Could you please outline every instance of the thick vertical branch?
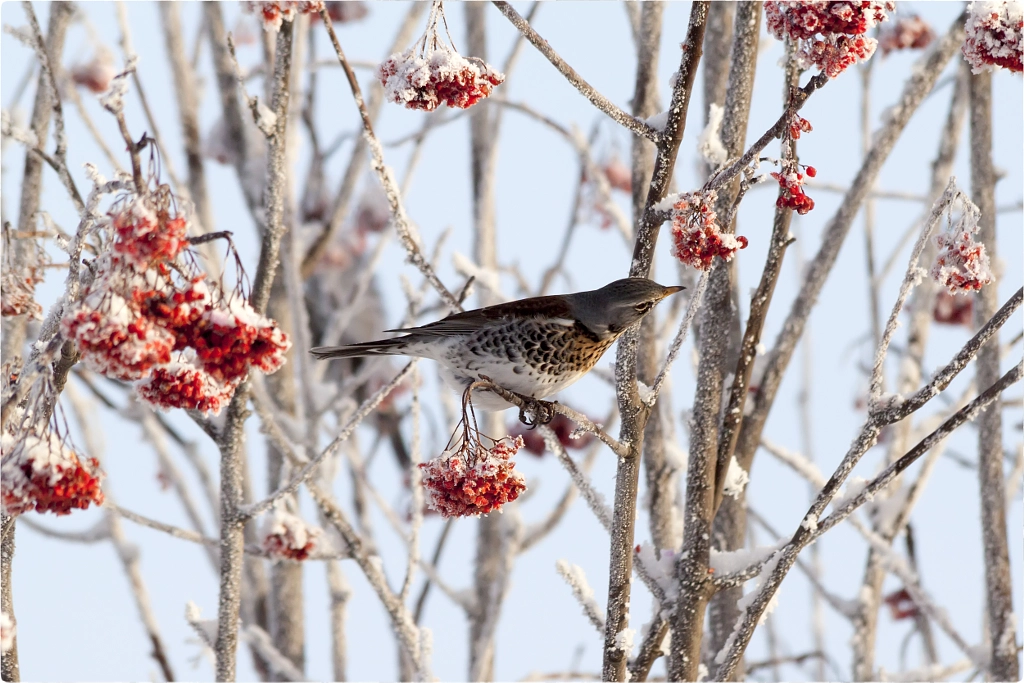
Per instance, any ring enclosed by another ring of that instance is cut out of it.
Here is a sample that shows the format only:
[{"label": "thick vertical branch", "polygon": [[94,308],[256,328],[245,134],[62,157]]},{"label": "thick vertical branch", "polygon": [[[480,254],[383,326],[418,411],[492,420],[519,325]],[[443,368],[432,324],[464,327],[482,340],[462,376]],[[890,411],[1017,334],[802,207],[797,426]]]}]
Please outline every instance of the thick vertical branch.
[{"label": "thick vertical branch", "polygon": [[[228,408],[220,442],[221,458],[221,561],[217,640],[215,645],[217,681],[226,681],[235,679],[239,616],[241,601],[241,579],[243,556],[243,529],[245,518],[240,509],[244,500],[243,471],[244,423],[248,413],[249,383],[247,379],[238,388]],[[254,279],[250,303],[256,311],[263,312],[266,308],[279,259],[280,243],[285,230],[283,212],[286,187],[285,166],[291,61],[292,22],[284,22],[277,37],[272,108],[276,116],[275,128],[269,144],[265,205],[266,223],[258,265]]]},{"label": "thick vertical branch", "polygon": [[345,624],[348,602],[351,596],[351,590],[343,572],[340,562],[336,560],[330,560],[326,568],[330,600],[331,644],[333,681],[347,681],[347,648]]},{"label": "thick vertical branch", "polygon": [[[700,352],[690,434],[690,450],[688,462],[683,559],[675,569],[680,585],[680,595],[672,621],[672,638],[668,678],[676,680],[696,680],[700,657],[705,612],[711,593],[708,589],[708,568],[715,503],[716,477],[719,447],[719,419],[723,396],[722,387],[732,319],[737,313],[732,307],[730,268],[719,259],[715,259],[702,309]],[[730,159],[739,156],[744,149],[756,61],[761,5],[756,2],[743,2],[737,6],[732,53],[721,135],[722,142]],[[716,210],[719,216],[730,215],[730,209],[739,191],[740,177],[736,178],[720,191]],[[725,231],[734,232],[734,226],[723,226]]]},{"label": "thick vertical branch", "polygon": [[[653,543],[658,548],[676,548],[680,541],[672,534],[677,474],[665,457],[665,430],[659,410],[653,410],[645,426],[643,456],[649,506],[649,524]],[[661,40],[664,2],[647,2],[641,7],[639,29],[636,42],[637,62],[632,115],[646,119],[657,113],[659,106],[657,99],[657,80],[658,52]],[[656,148],[650,141],[639,137],[632,137],[632,204],[634,225],[643,213],[655,159]],[[653,386],[660,360],[656,336],[658,332],[654,315],[647,317],[641,325],[637,378],[649,386]]]},{"label": "thick vertical branch", "polygon": [[[992,404],[978,415],[978,465],[981,505],[981,518],[988,626],[990,637],[990,675],[992,680],[1017,680],[1020,676],[1020,663],[1016,640],[1007,531],[1001,410],[999,404]],[[992,160],[992,76],[990,72],[972,75],[970,82],[971,180],[973,200],[980,210],[979,239],[985,246],[993,262],[997,261],[996,236],[995,187],[996,181]],[[997,333],[982,346],[977,355],[977,387],[987,387],[999,378],[999,339]],[[982,326],[998,309],[998,270],[993,281],[975,295],[974,324]]]},{"label": "thick vertical branch", "polygon": [[[493,625],[497,622],[510,573],[502,569],[514,560],[503,556],[511,548],[501,540],[507,534],[508,521],[504,515],[487,515],[478,522],[476,554],[474,576],[475,608],[470,614],[469,681],[493,680],[495,648]],[[474,228],[473,235],[474,259],[483,268],[497,272],[496,189],[497,142],[495,124],[501,110],[494,107],[475,107],[470,112],[471,174]],[[471,55],[487,61],[486,11],[488,7],[481,3],[468,3],[464,6],[467,32],[467,49]],[[500,414],[488,415],[487,431],[499,434],[503,428]],[[478,298],[481,306],[499,303],[487,288],[480,288]]]},{"label": "thick vertical branch", "polygon": [[[626,654],[619,646],[619,633],[628,627],[630,590],[633,556],[637,489],[644,430],[649,412],[640,401],[636,382],[638,359],[639,331],[634,328],[623,335],[619,342],[615,369],[616,389],[622,421],[619,440],[629,445],[629,452],[618,461],[611,538],[608,599],[602,676],[606,680],[624,680],[626,673]],[[667,194],[685,125],[686,116],[701,55],[709,2],[695,2],[692,8],[677,81],[660,141],[644,209],[637,223],[633,257],[629,274],[633,277],[648,277],[661,223],[653,206]]]},{"label": "thick vertical branch", "polygon": [[212,56],[221,103],[223,120],[234,156],[235,167],[243,193],[250,208],[259,205],[259,197],[253,192],[255,183],[251,182],[249,157],[252,151],[248,149],[248,142],[245,131],[246,124],[241,104],[238,97],[238,85],[233,58],[227,46],[227,36],[220,3],[213,2],[203,4],[206,31],[210,42]]},{"label": "thick vertical branch", "polygon": [[203,231],[210,232],[214,230],[213,218],[206,186],[198,113],[198,95],[194,73],[186,57],[178,6],[173,3],[160,3],[159,8],[163,24],[166,47],[173,76],[188,170],[188,189]]},{"label": "thick vertical branch", "polygon": [[[744,546],[746,531],[746,513],[743,495],[722,506],[722,490],[732,453],[758,343],[787,243],[791,210],[777,209],[766,263],[758,289],[752,297],[746,328],[741,342],[724,421],[719,430],[719,417],[724,397],[723,384],[731,326],[738,316],[731,299],[735,285],[731,277],[733,270],[718,262],[712,271],[701,324],[698,390],[695,397],[690,462],[701,474],[687,473],[687,522],[692,512],[700,511],[700,523],[688,524],[684,550],[694,547],[678,570],[683,585],[694,584],[707,575],[708,550],[712,544],[719,551],[734,551]],[[730,158],[741,155],[745,141],[755,75],[762,4],[753,1],[737,4],[730,66],[723,118],[722,141]],[[739,613],[735,603],[742,594],[742,588],[721,591],[710,602],[710,641],[705,650],[709,655],[721,649]],[[677,630],[685,624],[692,637],[684,640],[691,649],[683,655],[694,660],[693,667],[699,662],[704,603],[698,590],[681,600],[676,616]],[[732,208],[741,183],[738,177],[719,193],[719,215],[737,215]],[[785,99],[797,85],[797,71],[788,60]],[[683,663],[674,659],[670,666],[678,666],[681,675]],[[705,508],[705,496],[710,496],[710,509]],[[735,676],[744,678],[741,664]],[[704,541],[705,533],[711,536],[710,544]],[[735,225],[724,227],[734,233]]]},{"label": "thick vertical branch", "polygon": [[[43,159],[36,154],[26,153],[19,200],[18,233],[26,236],[35,232],[36,215],[39,208],[42,186]],[[0,608],[16,625],[16,617],[13,604],[12,567],[15,548],[15,518],[1,511],[2,535],[0,539]],[[59,68],[68,26],[74,7],[68,2],[56,2],[51,6],[47,30],[46,47],[51,68]],[[47,69],[39,69],[30,127],[41,145],[45,144],[54,104]],[[20,356],[27,335],[28,315],[2,318],[2,357],[5,362]],[[17,681],[21,678],[16,636],[12,646],[0,656],[0,678],[5,681]],[[35,237],[13,239],[9,248],[14,262],[28,266],[36,257]]]}]

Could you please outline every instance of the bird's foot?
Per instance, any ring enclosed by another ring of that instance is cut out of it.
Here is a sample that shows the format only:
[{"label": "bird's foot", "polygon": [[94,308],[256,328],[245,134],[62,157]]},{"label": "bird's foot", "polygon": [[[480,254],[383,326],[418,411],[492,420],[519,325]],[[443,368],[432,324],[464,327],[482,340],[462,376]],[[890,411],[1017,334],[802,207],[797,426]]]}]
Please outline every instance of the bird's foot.
[{"label": "bird's foot", "polygon": [[523,403],[519,408],[519,421],[531,430],[540,424],[545,425],[551,422],[556,413],[554,406],[556,403],[530,397],[523,396]]}]

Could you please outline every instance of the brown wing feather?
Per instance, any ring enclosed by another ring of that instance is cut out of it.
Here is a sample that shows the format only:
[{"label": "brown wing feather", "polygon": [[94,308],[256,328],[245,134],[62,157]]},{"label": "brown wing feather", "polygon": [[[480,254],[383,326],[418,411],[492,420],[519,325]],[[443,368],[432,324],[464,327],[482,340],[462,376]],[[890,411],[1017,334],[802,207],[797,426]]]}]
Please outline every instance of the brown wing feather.
[{"label": "brown wing feather", "polygon": [[562,296],[544,296],[530,298],[452,314],[440,320],[423,326],[390,330],[385,332],[417,333],[432,336],[444,336],[470,333],[478,329],[482,323],[499,320],[513,316],[525,318],[539,317],[562,318],[571,318],[571,311]]}]

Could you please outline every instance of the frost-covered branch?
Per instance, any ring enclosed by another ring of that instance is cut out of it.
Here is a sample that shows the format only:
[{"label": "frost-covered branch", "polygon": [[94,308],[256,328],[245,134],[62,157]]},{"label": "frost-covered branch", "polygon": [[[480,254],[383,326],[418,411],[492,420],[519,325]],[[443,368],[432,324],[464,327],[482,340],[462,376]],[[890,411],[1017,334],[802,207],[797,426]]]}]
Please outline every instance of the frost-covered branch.
[{"label": "frost-covered branch", "polygon": [[584,571],[577,565],[571,564],[565,560],[558,560],[555,568],[570,587],[575,598],[583,610],[584,614],[599,633],[603,634],[605,626],[605,620],[601,608],[594,598],[594,593],[587,580]]},{"label": "frost-covered branch", "polygon": [[563,75],[567,81],[601,111],[636,135],[646,138],[654,142],[659,142],[663,131],[658,130],[645,121],[635,118],[617,106],[596,90],[559,56],[556,52],[509,3],[495,0],[494,4],[516,28]]},{"label": "frost-covered branch", "polygon": [[382,147],[373,130],[373,124],[365,103],[360,86],[340,44],[326,9],[321,9],[320,16],[328,33],[340,63],[345,73],[363,124],[364,138],[368,144],[371,157],[371,165],[384,191],[388,201],[394,226],[408,254],[408,259],[430,282],[448,307],[453,311],[462,311],[462,306],[441,281],[428,261],[423,255],[412,224],[409,219],[402,204],[401,193],[390,168],[384,164]]},{"label": "frost-covered branch", "polygon": [[[615,369],[616,392],[622,422],[619,441],[628,445],[629,452],[618,461],[611,533],[606,629],[604,645],[603,676],[606,680],[625,680],[627,657],[620,646],[620,633],[628,627],[632,572],[634,556],[635,521],[638,484],[644,433],[650,410],[641,402],[637,385],[640,345],[639,329],[633,327],[619,339]],[[651,272],[655,247],[661,224],[655,207],[667,195],[684,130],[698,65],[702,54],[709,2],[693,2],[678,73],[663,131],[660,136],[644,207],[636,222],[634,250],[629,273],[630,277],[648,277]],[[644,352],[650,355],[652,339],[648,338]]]},{"label": "frost-covered branch", "polygon": [[[1013,584],[1008,537],[1003,462],[1004,458],[1002,412],[996,404],[987,408],[978,417],[978,467],[981,508],[981,527],[985,573],[986,611],[990,642],[988,654],[990,676],[995,680],[1015,680],[1021,675],[1016,628],[1017,617],[1013,613]],[[995,200],[996,175],[992,155],[993,146],[992,131],[993,106],[992,99],[992,73],[974,73],[970,79],[971,193],[980,213],[978,238],[993,261],[997,259]],[[997,332],[977,351],[976,380],[979,388],[995,381],[1000,371],[1000,345]],[[977,325],[997,312],[999,275],[995,273],[991,282],[974,295],[974,320]]]},{"label": "frost-covered branch", "polygon": [[[800,551],[827,531],[846,519],[859,507],[871,499],[914,462],[964,423],[977,416],[980,411],[998,398],[1001,392],[1024,377],[1024,360],[979,395],[976,399],[946,420],[935,430],[877,476],[855,496],[825,518],[820,519],[820,514],[828,504],[854,465],[877,438],[878,428],[869,421],[855,441],[832,477],[813,503],[788,544],[763,566],[761,573],[763,580],[758,591],[747,603],[745,612],[739,620],[727,646],[715,660],[720,665],[715,674],[715,680],[723,681],[729,679],[761,618]],[[806,522],[811,519],[816,520],[812,525]]]},{"label": "frost-covered branch", "polygon": [[[242,512],[244,497],[243,471],[244,425],[248,412],[247,405],[250,393],[250,382],[244,379],[229,404],[219,445],[221,452],[221,490],[220,597],[218,609],[218,630],[215,650],[217,658],[216,673],[218,680],[231,680],[235,678],[238,635],[238,622],[242,599],[243,535],[246,517]],[[266,309],[279,260],[280,244],[286,228],[283,219],[285,193],[287,189],[286,160],[288,109],[290,88],[293,25],[289,20],[278,33],[274,66],[272,109],[276,117],[274,134],[269,139],[265,208],[266,224],[249,303],[260,314]]]}]

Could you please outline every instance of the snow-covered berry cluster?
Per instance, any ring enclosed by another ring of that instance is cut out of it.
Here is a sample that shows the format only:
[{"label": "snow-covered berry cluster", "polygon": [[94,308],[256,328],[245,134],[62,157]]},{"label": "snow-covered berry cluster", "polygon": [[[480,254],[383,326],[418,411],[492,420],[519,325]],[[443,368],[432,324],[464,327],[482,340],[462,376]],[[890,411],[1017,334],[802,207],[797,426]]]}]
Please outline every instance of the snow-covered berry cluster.
[{"label": "snow-covered berry cluster", "polygon": [[144,197],[130,196],[117,203],[102,226],[111,235],[110,247],[91,265],[92,279],[84,285],[80,299],[69,307],[60,324],[64,336],[75,341],[83,361],[98,373],[125,381],[138,381],[139,397],[161,408],[187,408],[216,414],[231,398],[236,387],[252,366],[271,374],[283,364],[290,342],[274,321],[256,312],[239,291],[225,294],[217,284],[208,283],[188,245],[186,218],[171,209],[172,203],[162,188]]},{"label": "snow-covered berry cluster", "polygon": [[268,514],[261,531],[261,546],[272,558],[287,559],[300,561],[306,559],[323,544],[323,533],[320,528],[308,525],[298,516],[287,511],[278,505]]},{"label": "snow-covered berry cluster", "polygon": [[933,319],[936,323],[952,325],[961,325],[969,327],[972,325],[973,311],[973,298],[956,296],[945,290],[940,290],[937,294],[933,310]]},{"label": "snow-covered berry cluster", "polygon": [[816,169],[810,165],[805,168],[805,172],[801,172],[798,165],[794,163],[788,167],[784,167],[782,171],[769,174],[780,183],[780,193],[776,203],[776,207],[793,209],[799,214],[804,215],[814,208],[814,200],[805,194],[803,187],[807,177],[815,177]]},{"label": "snow-covered berry cluster", "polygon": [[432,111],[442,104],[455,108],[467,108],[490,95],[493,87],[501,84],[506,77],[481,59],[462,57],[439,33],[439,21],[444,18],[440,2],[434,2],[426,30],[419,40],[404,52],[393,54],[378,67],[377,77],[384,86],[386,99],[410,109]]},{"label": "snow-covered berry cluster", "polygon": [[882,52],[883,56],[887,56],[890,52],[911,49],[922,49],[928,46],[935,38],[935,34],[930,25],[917,15],[912,15],[899,18],[879,32],[878,45]]},{"label": "snow-covered berry cluster", "polygon": [[100,484],[103,475],[95,458],[80,458],[64,440],[51,429],[28,426],[15,435],[5,431],[0,437],[0,451],[2,455],[2,494],[4,511],[10,515],[17,515],[34,510],[38,512],[52,512],[59,515],[69,514],[72,509],[86,509],[90,504],[101,505],[104,499]]},{"label": "snow-covered berry cluster", "polygon": [[42,319],[42,308],[35,300],[35,285],[42,281],[41,269],[31,266],[18,267],[13,265],[9,267],[5,262],[0,281],[0,303],[2,303],[2,317],[25,315],[35,319]]},{"label": "snow-covered berry cluster", "polygon": [[767,0],[764,6],[768,30],[777,39],[788,39],[798,42],[797,54],[804,68],[814,66],[824,71],[829,78],[834,78],[851,65],[869,59],[875,51],[878,41],[865,35],[870,28],[887,19],[888,13],[896,9],[893,0],[879,1]]},{"label": "snow-covered berry cluster", "polygon": [[717,198],[717,192],[712,190],[705,192],[700,191],[679,195],[671,211],[673,247],[673,255],[683,263],[700,270],[710,270],[715,256],[720,256],[725,262],[731,260],[737,250],[746,248],[748,242],[746,237],[721,232],[713,205]]},{"label": "snow-covered berry cluster", "polygon": [[446,518],[487,514],[516,499],[526,489],[524,475],[514,470],[515,463],[509,459],[524,446],[522,437],[507,437],[498,441],[490,448],[485,448],[477,441],[472,447],[465,441],[458,447],[444,452],[439,457],[419,465],[423,472],[422,482],[427,491],[427,506]]},{"label": "snow-covered berry cluster", "polygon": [[965,58],[975,74],[1001,67],[1014,72],[1022,72],[1022,51],[1024,51],[1024,3],[1019,0],[976,0],[970,3],[968,18],[965,25],[966,37],[962,50]]},{"label": "snow-covered berry cluster", "polygon": [[976,207],[965,201],[965,209],[955,225],[950,225],[949,229],[935,236],[935,243],[938,248],[938,253],[931,271],[931,277],[946,288],[950,294],[963,294],[980,289],[991,282],[993,278],[989,259],[983,243],[976,242],[974,238],[979,229],[978,220],[979,216]]},{"label": "snow-covered berry cluster", "polygon": [[[15,241],[12,237],[10,226],[5,225],[3,232],[3,253],[0,264],[0,313],[3,317],[26,315],[35,319],[42,318],[42,308],[35,299],[35,286],[43,281],[44,268],[49,262],[49,257],[39,241],[34,239],[23,239]],[[22,248],[16,250],[15,243]]]},{"label": "snow-covered berry cluster", "polygon": [[282,25],[283,21],[293,21],[297,14],[318,14],[324,7],[324,0],[314,0],[292,1],[285,0],[275,1],[267,1],[243,0],[242,5],[244,10],[259,17],[262,22],[264,30],[270,32],[278,32]]}]

